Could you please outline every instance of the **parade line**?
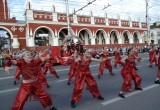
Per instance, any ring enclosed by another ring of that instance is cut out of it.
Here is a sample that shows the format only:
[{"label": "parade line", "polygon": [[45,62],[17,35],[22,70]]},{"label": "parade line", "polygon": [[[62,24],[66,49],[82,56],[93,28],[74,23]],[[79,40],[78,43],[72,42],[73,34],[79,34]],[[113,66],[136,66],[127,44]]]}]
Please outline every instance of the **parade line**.
[{"label": "parade line", "polygon": [[[156,84],[143,88],[143,91],[135,91],[131,93],[129,93],[126,95],[124,96],[127,98],[138,94],[143,92],[154,88],[160,86],[157,84]],[[104,102],[102,103],[100,103],[104,106],[117,102],[121,100],[125,100],[122,98],[118,97]]]}]

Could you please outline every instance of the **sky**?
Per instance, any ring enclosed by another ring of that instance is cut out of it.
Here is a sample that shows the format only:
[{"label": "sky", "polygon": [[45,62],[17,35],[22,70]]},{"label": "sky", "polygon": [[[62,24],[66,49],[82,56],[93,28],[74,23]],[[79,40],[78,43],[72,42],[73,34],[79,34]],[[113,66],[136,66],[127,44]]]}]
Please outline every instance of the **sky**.
[{"label": "sky", "polygon": [[[109,18],[118,18],[118,15],[121,19],[126,20],[128,20],[130,16],[133,21],[139,21],[145,22],[146,20],[146,0],[96,0],[96,1],[86,7],[80,11],[79,11],[75,14],[80,15],[90,15],[90,14],[92,10],[93,16],[96,16],[105,17],[107,13],[107,16]],[[35,10],[39,10],[52,11],[53,4],[55,6],[56,12],[62,12],[66,13],[65,4],[65,0],[12,0],[8,0],[8,4],[10,11],[10,16],[12,17],[16,17],[18,21],[19,20],[24,20],[24,14],[26,7],[26,3],[29,1],[31,2],[31,8]],[[148,0],[149,19],[149,23],[151,24],[155,22],[160,21],[160,0]],[[69,4],[69,12],[70,14],[73,13],[74,8],[76,11],[84,6],[90,2],[95,1],[93,0],[68,0]],[[108,7],[106,8],[104,10],[104,7]]]}]

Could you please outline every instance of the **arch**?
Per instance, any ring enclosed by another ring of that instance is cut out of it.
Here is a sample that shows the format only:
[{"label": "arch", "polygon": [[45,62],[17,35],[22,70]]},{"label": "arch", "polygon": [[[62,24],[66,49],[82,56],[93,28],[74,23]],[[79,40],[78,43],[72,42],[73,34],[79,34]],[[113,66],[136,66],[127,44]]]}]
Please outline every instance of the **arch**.
[{"label": "arch", "polygon": [[[37,28],[36,28],[33,35],[35,43],[35,45],[40,46],[44,46],[53,45],[53,42],[54,32],[52,31],[53,30],[46,26],[41,26]],[[36,32],[37,34],[38,32],[42,34],[48,34],[48,36],[36,36]]]},{"label": "arch", "polygon": [[91,39],[93,36],[90,30],[86,28],[82,28],[78,33],[78,37],[82,39],[84,41],[85,45],[91,44]]},{"label": "arch", "polygon": [[33,36],[35,37],[35,34],[37,30],[41,28],[45,28],[49,30],[51,33],[53,38],[54,34],[54,33],[51,28],[50,28],[46,26],[39,26],[39,27],[35,29]]},{"label": "arch", "polygon": [[[64,39],[68,34],[68,27],[65,27],[61,28],[58,32],[58,34],[59,44],[62,45]],[[75,35],[73,30],[70,28],[70,30],[71,36],[72,34]]]},{"label": "arch", "polygon": [[105,44],[105,38],[107,38],[107,34],[103,29],[99,29],[97,30],[95,36],[96,34],[95,39],[96,37],[95,41],[96,43],[94,44]]},{"label": "arch", "polygon": [[2,33],[4,31],[3,35],[1,36],[0,37],[4,37],[0,39],[2,40],[0,41],[1,43],[0,48],[1,50],[1,46],[5,46],[5,48],[8,48],[11,52],[11,38],[13,38],[13,35],[9,29],[5,27],[1,26],[0,25],[0,29],[2,29]]},{"label": "arch", "polygon": [[133,42],[135,43],[139,43],[139,41],[141,38],[140,33],[138,31],[134,31],[133,34]]},{"label": "arch", "polygon": [[[63,29],[67,29],[67,35],[68,33],[68,27],[65,27],[61,28],[58,32],[58,36]],[[74,31],[70,28],[71,35],[72,34],[76,35],[75,34]],[[59,39],[59,36],[58,37]]]},{"label": "arch", "polygon": [[131,43],[129,42],[130,36],[130,32],[128,30],[124,30],[122,33],[123,38],[122,36],[123,42],[125,44]]},{"label": "arch", "polygon": [[8,28],[1,26],[0,25],[0,30],[1,28],[8,31],[11,37],[12,38],[13,38],[13,34],[12,33]]},{"label": "arch", "polygon": [[118,31],[114,29],[115,30],[111,30],[110,33],[110,44],[118,44],[119,32]]}]

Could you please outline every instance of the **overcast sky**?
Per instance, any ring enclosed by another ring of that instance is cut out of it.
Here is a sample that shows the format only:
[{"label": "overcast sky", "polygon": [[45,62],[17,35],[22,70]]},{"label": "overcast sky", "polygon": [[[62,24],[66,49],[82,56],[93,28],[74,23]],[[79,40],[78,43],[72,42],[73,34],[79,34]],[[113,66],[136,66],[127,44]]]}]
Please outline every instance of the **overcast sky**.
[{"label": "overcast sky", "polygon": [[[77,12],[78,15],[90,15],[91,10],[92,11],[94,16],[99,16],[104,17],[106,12],[107,13],[108,18],[117,18],[119,13],[120,18],[123,19],[127,20],[129,17],[130,16],[132,20],[136,20],[136,21],[140,19],[143,22],[147,21],[146,20],[145,15],[146,17],[146,0],[96,0],[94,3],[88,6],[81,11]],[[33,9],[40,10],[51,11],[53,6],[53,4],[56,8],[56,12],[66,12],[65,7],[65,0],[8,0],[8,5],[10,9],[11,14],[11,17],[15,16],[18,20],[24,20],[24,13],[26,6],[27,1],[30,1],[31,3],[31,8]],[[149,13],[150,23],[157,22],[155,21],[160,21],[160,0],[148,0],[149,2]],[[69,9],[71,14],[73,11],[73,9],[77,10],[84,6],[88,3],[94,1],[92,0],[68,0],[69,2]],[[105,9],[103,8],[109,5],[110,6]]]}]

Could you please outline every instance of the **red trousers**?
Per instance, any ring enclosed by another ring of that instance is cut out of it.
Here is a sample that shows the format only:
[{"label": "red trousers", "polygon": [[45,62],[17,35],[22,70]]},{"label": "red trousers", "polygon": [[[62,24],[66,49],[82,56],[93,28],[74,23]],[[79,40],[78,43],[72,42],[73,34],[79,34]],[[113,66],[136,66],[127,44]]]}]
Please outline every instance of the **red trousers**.
[{"label": "red trousers", "polygon": [[122,86],[121,91],[127,92],[131,92],[132,91],[131,87],[132,83],[132,79],[133,79],[135,86],[136,87],[140,87],[141,82],[142,80],[140,76],[136,73],[135,69],[125,68],[123,68],[121,72],[121,74],[123,78],[124,81]]},{"label": "red trousers", "polygon": [[39,72],[38,79],[39,83],[40,81],[43,86],[47,86],[48,84],[47,80],[45,76],[41,70],[37,71]]},{"label": "red trousers", "polygon": [[154,62],[155,62],[156,65],[157,63],[157,58],[156,57],[152,57],[151,59],[150,57],[150,65],[151,67]]},{"label": "red trousers", "polygon": [[74,77],[76,73],[76,71],[75,67],[71,65],[70,67],[69,76],[68,82],[70,82]]},{"label": "red trousers", "polygon": [[51,74],[55,76],[58,76],[56,72],[52,66],[53,65],[48,64],[50,65],[46,65],[45,64],[43,73],[46,75],[49,68]]},{"label": "red trousers", "polygon": [[90,72],[78,72],[76,75],[74,88],[72,97],[72,101],[77,102],[79,102],[81,98],[82,94],[82,91],[84,87],[85,81],[87,85],[87,89],[91,92],[94,97],[96,97],[100,96],[100,94],[96,81],[93,76],[92,76]]},{"label": "red trousers", "polygon": [[30,83],[22,83],[20,88],[19,89],[19,90],[14,101],[14,103],[12,107],[12,110],[23,110],[23,107],[26,101],[30,95],[32,93],[39,97],[39,99],[41,103],[44,108],[48,106],[51,106],[52,105],[52,101],[50,96],[48,94],[44,89],[41,84],[42,83],[40,83],[37,81]]},{"label": "red trousers", "polygon": [[140,86],[142,79],[141,78],[135,70],[136,69],[132,69],[130,73],[134,82],[135,86],[136,87],[140,88],[142,86]]},{"label": "red trousers", "polygon": [[122,91],[127,92],[131,92],[132,91],[131,87],[132,83],[132,78],[130,73],[128,69],[124,68],[121,70],[121,75],[122,75],[124,82],[123,80],[123,84],[121,90]]},{"label": "red trousers", "polygon": [[120,60],[115,59],[115,66],[116,68],[118,64],[124,65],[122,64],[124,63]]},{"label": "red trousers", "polygon": [[112,68],[111,64],[106,63],[108,64],[105,63],[107,62],[101,62],[99,68],[99,69],[98,75],[103,75],[104,68],[108,69],[111,74],[112,72]]}]

